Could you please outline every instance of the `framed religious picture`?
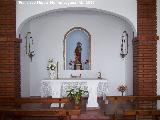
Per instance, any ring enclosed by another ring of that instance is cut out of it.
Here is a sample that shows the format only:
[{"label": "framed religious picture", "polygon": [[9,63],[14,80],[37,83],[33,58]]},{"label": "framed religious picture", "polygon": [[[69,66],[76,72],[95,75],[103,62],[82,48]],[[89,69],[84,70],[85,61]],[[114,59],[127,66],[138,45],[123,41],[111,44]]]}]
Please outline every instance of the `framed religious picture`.
[{"label": "framed religious picture", "polygon": [[65,34],[63,44],[64,46],[63,51],[64,65],[64,69],[67,70],[90,70],[91,68],[91,36],[89,32],[85,29],[81,27],[75,27],[71,29]]}]

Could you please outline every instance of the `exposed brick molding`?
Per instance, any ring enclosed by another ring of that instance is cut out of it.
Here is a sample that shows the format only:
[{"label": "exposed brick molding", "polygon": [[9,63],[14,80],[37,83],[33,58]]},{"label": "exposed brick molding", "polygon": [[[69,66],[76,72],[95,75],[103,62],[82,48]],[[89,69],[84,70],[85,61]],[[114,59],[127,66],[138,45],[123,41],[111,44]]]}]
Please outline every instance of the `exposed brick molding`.
[{"label": "exposed brick molding", "polygon": [[[19,96],[20,90],[19,90],[20,85],[18,85],[20,82],[20,55],[19,57],[20,49],[20,42],[8,41],[0,41],[0,73],[0,96],[6,96],[15,97]],[[16,41],[16,38],[15,39]]]},{"label": "exposed brick molding", "polygon": [[149,41],[155,40],[159,40],[159,36],[151,35],[139,35],[134,39],[142,41],[150,40]]},{"label": "exposed brick molding", "polygon": [[[149,40],[153,40],[155,36],[155,39],[158,39],[156,38],[157,36],[157,18],[156,14],[157,16],[156,12],[157,8],[156,7],[156,0],[137,0],[137,34],[139,35],[143,35],[143,37],[142,37],[138,39],[141,40],[141,38],[144,40],[145,39],[144,36],[150,36],[151,36],[151,39]],[[149,37],[147,37],[148,40]]]},{"label": "exposed brick molding", "polygon": [[157,35],[157,25],[156,6],[156,0],[137,0],[137,36],[134,41],[133,44],[134,54],[133,52],[134,72],[134,94],[137,95],[156,95],[157,93],[157,75],[156,77],[157,69],[157,59],[156,61],[157,55],[157,41],[159,38]]},{"label": "exposed brick molding", "polygon": [[157,84],[156,77],[156,67],[157,65],[156,60],[157,56],[156,54],[157,50],[156,41],[140,41],[136,40],[138,41],[134,41],[134,72],[135,88],[136,95],[156,95],[156,82]]},{"label": "exposed brick molding", "polygon": [[5,36],[12,35],[16,35],[16,28],[15,30],[16,26],[16,1],[14,0],[0,0],[0,35],[7,35]]},{"label": "exposed brick molding", "polygon": [[[144,96],[142,95],[150,96],[157,95],[157,41],[159,38],[157,35],[157,25],[156,6],[156,0],[137,0],[137,37],[134,39],[133,44],[133,70],[134,82],[133,80],[134,86],[133,85],[134,91],[134,95],[135,95]],[[141,102],[140,101],[139,106],[150,108],[155,108],[156,106],[156,101],[155,103],[151,102]],[[142,117],[141,119],[149,120],[153,120],[152,116],[147,116],[149,117]]]},{"label": "exposed brick molding", "polygon": [[0,36],[0,42],[16,42],[21,43],[22,41],[22,40],[17,38],[15,39],[12,38],[16,36]]},{"label": "exposed brick molding", "polygon": [[17,97],[21,96],[20,95],[20,43],[21,41],[16,38],[16,1],[14,0],[0,0],[0,96]]}]

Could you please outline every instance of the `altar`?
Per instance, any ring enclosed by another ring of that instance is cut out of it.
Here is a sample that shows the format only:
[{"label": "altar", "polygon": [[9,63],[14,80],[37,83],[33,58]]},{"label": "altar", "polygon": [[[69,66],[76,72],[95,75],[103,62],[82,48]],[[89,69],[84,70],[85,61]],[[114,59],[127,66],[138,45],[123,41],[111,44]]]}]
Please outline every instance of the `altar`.
[{"label": "altar", "polygon": [[69,78],[71,79],[62,79],[46,80],[42,80],[41,83],[41,97],[45,97],[52,96],[54,98],[66,97],[67,93],[66,91],[72,88],[73,88],[77,87],[89,92],[88,101],[87,107],[98,107],[97,98],[97,96],[106,96],[106,95],[108,92],[108,84],[107,80],[103,79],[85,79],[75,79]]}]

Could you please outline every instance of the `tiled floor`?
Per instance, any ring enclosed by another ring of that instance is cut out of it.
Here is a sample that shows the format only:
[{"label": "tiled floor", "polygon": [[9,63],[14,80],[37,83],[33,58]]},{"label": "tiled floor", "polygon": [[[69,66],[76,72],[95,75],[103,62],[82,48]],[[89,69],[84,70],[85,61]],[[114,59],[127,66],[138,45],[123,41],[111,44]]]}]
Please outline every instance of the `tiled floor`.
[{"label": "tiled floor", "polygon": [[[85,112],[78,116],[73,116],[72,115],[71,120],[110,120],[112,119],[108,116],[106,116],[101,112],[103,111],[101,111],[97,108],[87,108],[86,112]],[[120,118],[120,115],[118,120],[135,120],[135,118],[133,117],[125,117],[125,118],[121,116]]]},{"label": "tiled floor", "polygon": [[72,115],[71,120],[109,120],[109,117],[103,115],[102,111],[101,113],[100,110],[97,108],[87,108],[86,112],[81,114],[80,116],[73,116]]}]

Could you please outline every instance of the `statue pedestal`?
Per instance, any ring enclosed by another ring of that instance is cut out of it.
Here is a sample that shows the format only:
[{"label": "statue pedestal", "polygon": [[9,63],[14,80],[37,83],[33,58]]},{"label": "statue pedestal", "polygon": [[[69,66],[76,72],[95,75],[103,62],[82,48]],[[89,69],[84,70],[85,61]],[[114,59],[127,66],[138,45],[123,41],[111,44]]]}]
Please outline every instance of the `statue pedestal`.
[{"label": "statue pedestal", "polygon": [[74,65],[74,70],[82,70],[82,64],[80,63],[78,63]]}]

